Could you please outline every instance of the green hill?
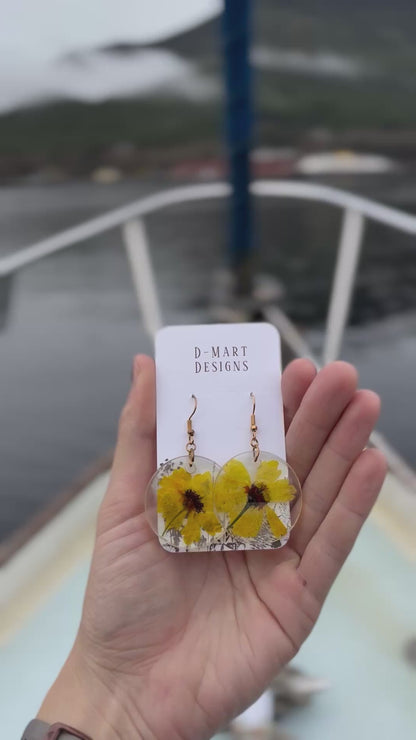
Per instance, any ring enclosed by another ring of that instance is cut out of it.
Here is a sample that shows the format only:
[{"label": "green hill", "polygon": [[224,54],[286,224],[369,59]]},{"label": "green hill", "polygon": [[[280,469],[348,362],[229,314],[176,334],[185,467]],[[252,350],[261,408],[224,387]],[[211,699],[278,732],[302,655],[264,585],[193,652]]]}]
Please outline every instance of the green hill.
[{"label": "green hill", "polygon": [[[256,140],[261,145],[313,146],[317,129],[330,146],[350,146],[367,149],[388,149],[404,156],[412,154],[416,137],[416,9],[411,0],[397,0],[394,4],[385,0],[363,0],[359,3],[325,0],[257,0],[253,2],[255,61]],[[96,104],[65,100],[0,116],[0,176],[28,172],[46,164],[56,164],[76,173],[87,172],[93,165],[109,162],[109,150],[119,142],[126,142],[137,151],[136,166],[163,166],[177,156],[218,153],[222,145],[222,97],[201,102],[186,100],[169,92],[165,94],[149,94],[145,97],[109,101]],[[221,90],[222,39],[219,18],[153,46],[170,51],[193,63],[202,74],[216,80]],[[117,43],[100,51],[109,55],[126,55],[144,47]]]}]

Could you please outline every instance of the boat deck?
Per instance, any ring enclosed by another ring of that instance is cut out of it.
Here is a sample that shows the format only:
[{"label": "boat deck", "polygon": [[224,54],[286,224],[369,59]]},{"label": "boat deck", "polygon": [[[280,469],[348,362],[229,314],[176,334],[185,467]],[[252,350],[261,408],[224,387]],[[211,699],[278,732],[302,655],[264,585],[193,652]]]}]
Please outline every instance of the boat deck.
[{"label": "boat deck", "polygon": [[[326,603],[316,628],[293,663],[312,676],[320,676],[330,683],[329,689],[316,696],[309,706],[297,709],[280,721],[280,727],[291,737],[302,740],[368,738],[389,740],[393,737],[412,738],[416,724],[416,670],[404,658],[405,644],[416,634],[416,592],[415,588],[416,554],[405,531],[402,536],[388,531],[388,502],[394,491],[394,481],[388,480],[382,497]],[[0,684],[2,688],[2,720],[5,739],[18,740],[24,724],[35,714],[44,695],[66,657],[74,638],[80,614],[93,540],[94,513],[106,482],[105,474],[93,484],[76,504],[80,511],[70,513],[73,522],[80,515],[84,523],[75,540],[66,540],[59,521],[61,541],[53,567],[49,566],[34,590],[15,595],[6,611],[0,635],[1,643]],[[27,547],[40,547],[35,538]]]}]

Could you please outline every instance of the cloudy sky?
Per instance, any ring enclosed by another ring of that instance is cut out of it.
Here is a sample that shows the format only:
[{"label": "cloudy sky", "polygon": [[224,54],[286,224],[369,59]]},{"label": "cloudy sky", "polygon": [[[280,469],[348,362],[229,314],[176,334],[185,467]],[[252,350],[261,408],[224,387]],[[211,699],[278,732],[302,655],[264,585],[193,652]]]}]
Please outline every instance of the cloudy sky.
[{"label": "cloudy sky", "polygon": [[128,41],[151,41],[197,24],[218,12],[221,6],[221,0],[0,0],[0,64],[14,65],[18,59],[22,64],[28,61],[43,62],[72,50],[85,48],[117,40]]},{"label": "cloudy sky", "polygon": [[0,0],[0,114],[25,105],[62,97],[92,101],[97,101],[116,96],[145,94],[148,90],[170,85],[180,94],[190,97],[210,96],[215,93],[209,80],[199,79],[192,65],[169,53],[160,51],[138,52],[135,58],[110,60],[98,55],[89,55],[90,62],[86,70],[71,62],[56,64],[56,60],[71,51],[89,50],[105,44],[117,42],[152,42],[196,25],[221,11],[221,0]]}]

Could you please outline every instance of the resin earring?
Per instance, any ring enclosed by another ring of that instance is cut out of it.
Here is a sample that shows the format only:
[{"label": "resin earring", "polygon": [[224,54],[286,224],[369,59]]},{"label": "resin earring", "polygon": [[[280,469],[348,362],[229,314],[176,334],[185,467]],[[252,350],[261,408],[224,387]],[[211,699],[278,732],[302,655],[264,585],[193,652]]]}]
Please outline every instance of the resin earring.
[{"label": "resin earring", "polygon": [[222,549],[269,549],[280,548],[287,542],[290,530],[294,527],[300,514],[301,504],[301,486],[295,473],[286,461],[269,452],[261,451],[257,435],[258,429],[255,416],[256,406],[254,394],[251,392],[252,406],[250,422],[251,438],[250,442],[251,450],[231,458],[223,467],[216,481],[214,492],[215,507],[225,532],[222,539]]},{"label": "resin earring", "polygon": [[161,464],[148,485],[146,497],[146,512],[149,523],[158,536],[161,545],[167,550],[176,552],[187,551],[204,551],[215,549],[215,541],[223,531],[220,521],[215,511],[213,492],[214,482],[221,469],[215,462],[207,458],[195,455],[196,445],[192,419],[197,409],[197,398],[193,394],[194,407],[186,423],[187,442],[185,447],[186,455],[165,461]]}]

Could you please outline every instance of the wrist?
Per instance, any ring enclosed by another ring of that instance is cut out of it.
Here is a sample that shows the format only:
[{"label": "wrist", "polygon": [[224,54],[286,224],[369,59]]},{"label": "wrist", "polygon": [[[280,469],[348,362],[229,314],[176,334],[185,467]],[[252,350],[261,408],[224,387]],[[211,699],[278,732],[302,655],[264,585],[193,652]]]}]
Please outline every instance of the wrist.
[{"label": "wrist", "polygon": [[96,740],[125,740],[130,737],[139,740],[155,740],[151,733],[144,733],[140,725],[140,718],[131,716],[124,703],[125,697],[119,696],[115,686],[110,687],[93,671],[78,653],[78,649],[75,645],[59,675],[46,696],[36,717],[50,724],[58,722],[67,724],[83,732]]}]

